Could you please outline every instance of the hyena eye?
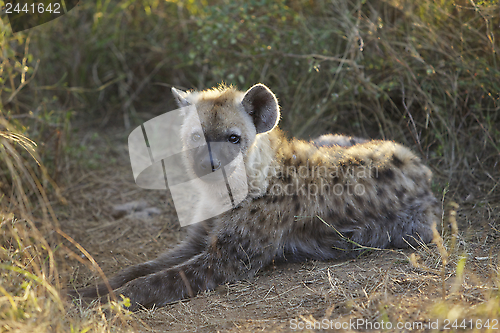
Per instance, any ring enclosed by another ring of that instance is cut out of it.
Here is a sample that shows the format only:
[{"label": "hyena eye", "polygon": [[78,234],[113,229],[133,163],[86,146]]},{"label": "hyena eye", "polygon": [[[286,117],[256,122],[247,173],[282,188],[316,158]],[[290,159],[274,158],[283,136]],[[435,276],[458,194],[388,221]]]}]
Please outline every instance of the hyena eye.
[{"label": "hyena eye", "polygon": [[237,144],[240,142],[240,136],[239,136],[235,134],[231,134],[233,135],[229,136],[228,140],[230,143]]},{"label": "hyena eye", "polygon": [[201,135],[197,133],[193,133],[191,137],[192,141],[196,142],[200,140],[201,139]]}]

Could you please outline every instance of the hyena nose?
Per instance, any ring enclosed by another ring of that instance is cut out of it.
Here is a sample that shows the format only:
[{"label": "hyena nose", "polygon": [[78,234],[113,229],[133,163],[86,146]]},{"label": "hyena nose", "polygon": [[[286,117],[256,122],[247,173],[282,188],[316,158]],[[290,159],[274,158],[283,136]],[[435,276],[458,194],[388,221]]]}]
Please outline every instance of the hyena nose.
[{"label": "hyena nose", "polygon": [[217,170],[221,167],[221,163],[220,160],[213,160],[212,168],[212,172],[216,171]]},{"label": "hyena nose", "polygon": [[220,160],[216,159],[204,158],[206,159],[203,159],[200,165],[203,171],[211,170],[213,172],[217,170],[221,167],[221,163]]}]

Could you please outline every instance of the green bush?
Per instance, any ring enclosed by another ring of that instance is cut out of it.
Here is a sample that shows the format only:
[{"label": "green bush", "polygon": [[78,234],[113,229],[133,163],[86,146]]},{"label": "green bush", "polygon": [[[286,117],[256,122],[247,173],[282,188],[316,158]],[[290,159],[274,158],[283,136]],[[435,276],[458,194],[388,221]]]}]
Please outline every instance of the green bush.
[{"label": "green bush", "polygon": [[[128,128],[157,114],[176,108],[169,93],[169,86],[201,89],[213,86],[223,81],[245,89],[258,81],[269,85],[277,95],[283,110],[282,126],[291,133],[306,138],[330,131],[375,138],[395,139],[413,147],[450,181],[455,173],[479,162],[491,167],[496,162],[490,157],[499,152],[498,109],[500,71],[497,62],[499,17],[496,3],[492,1],[477,3],[462,1],[344,1],[277,1],[265,0],[243,1],[168,1],[150,0],[139,2],[123,1],[84,2],[65,16],[29,32],[31,62],[41,61],[33,81],[18,94],[18,112],[27,112],[35,104],[59,124],[72,116],[103,125],[113,122]],[[51,103],[60,107],[51,114]],[[473,147],[478,158],[469,155]]]}]

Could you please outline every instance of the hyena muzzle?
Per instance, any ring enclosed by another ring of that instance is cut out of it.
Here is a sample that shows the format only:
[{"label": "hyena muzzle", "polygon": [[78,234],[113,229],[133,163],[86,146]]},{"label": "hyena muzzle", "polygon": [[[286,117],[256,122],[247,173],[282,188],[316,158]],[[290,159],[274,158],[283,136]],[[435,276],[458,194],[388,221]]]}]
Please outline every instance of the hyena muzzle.
[{"label": "hyena muzzle", "polygon": [[[280,116],[277,99],[265,85],[257,84],[244,93],[224,85],[212,90],[187,92],[171,89],[180,107],[195,106],[186,112],[181,132],[184,147],[192,152],[184,157],[186,172],[201,178],[231,163],[236,154],[243,156],[245,172],[227,171],[226,178],[249,186],[243,199],[228,211],[191,226],[187,238],[176,247],[153,260],[126,268],[109,280],[109,285],[116,295],[130,297],[132,310],[141,307],[163,306],[168,303],[196,295],[200,291],[212,289],[223,283],[249,278],[274,261],[332,260],[356,256],[363,247],[400,248],[431,242],[432,238],[432,225],[439,220],[440,206],[430,190],[431,172],[410,150],[391,141],[370,140],[334,135],[326,135],[310,142],[296,139],[288,140],[276,126]],[[216,204],[221,192],[228,188],[207,180],[200,190],[200,199],[196,214],[202,218]],[[75,297],[91,298],[105,297],[110,291],[105,283],[68,292]],[[198,149],[201,138],[211,149]],[[216,143],[224,144],[217,148]]]}]

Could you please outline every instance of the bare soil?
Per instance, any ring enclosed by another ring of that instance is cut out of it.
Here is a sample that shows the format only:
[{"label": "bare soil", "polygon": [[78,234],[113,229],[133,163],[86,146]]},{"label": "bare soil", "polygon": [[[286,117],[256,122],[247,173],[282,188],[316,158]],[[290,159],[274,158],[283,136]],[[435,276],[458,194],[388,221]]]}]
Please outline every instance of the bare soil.
[{"label": "bare soil", "polygon": [[[455,303],[466,317],[469,310],[487,301],[491,292],[498,289],[498,259],[500,231],[500,199],[475,193],[473,201],[458,202],[457,216],[459,235],[456,248],[443,272],[438,247],[432,244],[419,249],[371,251],[361,255],[355,260],[273,265],[260,272],[256,278],[227,284],[189,299],[157,309],[139,311],[132,316],[136,330],[143,332],[289,332],[320,320],[324,331],[336,331],[334,325],[348,327],[339,331],[354,331],[347,323],[361,319],[371,322],[411,323],[422,322],[427,325],[433,318],[444,318],[438,306],[443,299],[443,277],[447,303],[451,308]],[[64,172],[66,184],[63,194],[69,202],[67,206],[55,205],[62,229],[90,253],[108,277],[121,269],[153,258],[182,240],[185,231],[180,228],[171,197],[166,191],[144,190],[135,185],[132,174],[127,148],[127,134],[122,131],[99,131],[97,135],[85,136],[86,154],[78,166]],[[77,259],[68,258],[71,277],[75,286],[86,285],[98,277]],[[460,255],[467,255],[466,271],[462,280],[456,278],[456,267]],[[417,253],[421,267],[412,266],[409,258],[412,253]],[[119,209],[134,202],[140,206],[135,209]],[[411,331],[427,331],[432,329],[422,326]],[[448,230],[448,216],[444,215],[444,229]],[[358,332],[367,327],[357,327]],[[388,331],[400,331],[394,327]]]}]

